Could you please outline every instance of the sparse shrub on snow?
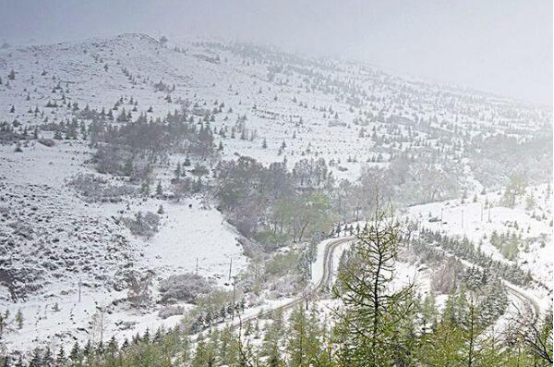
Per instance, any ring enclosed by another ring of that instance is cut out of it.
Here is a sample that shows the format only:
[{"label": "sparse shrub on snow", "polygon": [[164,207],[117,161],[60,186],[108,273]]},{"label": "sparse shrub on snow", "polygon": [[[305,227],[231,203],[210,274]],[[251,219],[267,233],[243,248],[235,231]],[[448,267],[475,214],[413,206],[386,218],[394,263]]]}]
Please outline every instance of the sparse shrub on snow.
[{"label": "sparse shrub on snow", "polygon": [[166,319],[172,316],[179,315],[183,315],[184,313],[184,308],[181,306],[169,305],[171,306],[166,306],[163,308],[158,312],[158,316],[163,319]]},{"label": "sparse shrub on snow", "polygon": [[143,213],[139,211],[135,216],[135,218],[124,218],[123,220],[124,224],[128,227],[133,235],[141,236],[149,238],[159,231],[159,227],[160,217],[157,213],[149,212]]},{"label": "sparse shrub on snow", "polygon": [[199,275],[190,273],[184,273],[186,274],[175,275],[163,280],[160,284],[159,289],[162,295],[162,302],[167,303],[178,301],[184,301],[193,304],[197,296],[211,292],[213,287],[205,278]]},{"label": "sparse shrub on snow", "polygon": [[130,185],[114,185],[109,183],[108,180],[93,174],[79,174],[72,179],[68,184],[72,187],[89,202],[116,202],[121,201],[121,197],[133,195],[137,192],[136,188]]}]

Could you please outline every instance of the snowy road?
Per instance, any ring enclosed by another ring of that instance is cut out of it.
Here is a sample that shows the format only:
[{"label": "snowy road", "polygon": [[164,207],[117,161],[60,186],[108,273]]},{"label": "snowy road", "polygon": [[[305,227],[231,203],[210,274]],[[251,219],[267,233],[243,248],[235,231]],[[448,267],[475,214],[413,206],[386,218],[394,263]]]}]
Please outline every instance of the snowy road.
[{"label": "snowy road", "polygon": [[[234,320],[230,325],[233,328],[241,327],[242,323],[249,322],[258,318],[262,318],[274,311],[287,311],[309,300],[315,294],[323,290],[332,285],[333,277],[336,270],[335,262],[338,254],[343,247],[356,239],[355,236],[328,239],[320,243],[319,248],[320,253],[314,264],[312,284],[308,287],[297,297],[274,305],[259,312],[247,312],[245,315]],[[527,309],[532,312],[534,322],[538,321],[543,311],[539,303],[534,297],[518,287],[504,280],[508,293],[522,306],[517,309]],[[463,264],[469,267],[475,265],[465,260],[461,260]],[[450,257],[455,255],[448,254]]]},{"label": "snowy road", "polygon": [[[302,294],[295,298],[270,309],[267,309],[262,312],[250,315],[240,318],[240,320],[232,325],[233,328],[239,326],[243,322],[247,322],[264,316],[273,311],[284,311],[289,310],[297,306],[310,299],[312,295],[322,290],[331,285],[334,272],[334,267],[335,251],[340,248],[343,244],[353,241],[356,237],[343,237],[322,242],[324,245],[324,251],[319,265],[317,260],[316,263],[316,268],[312,271],[317,274],[321,273],[314,285],[308,287]],[[321,269],[318,269],[318,264]]]}]

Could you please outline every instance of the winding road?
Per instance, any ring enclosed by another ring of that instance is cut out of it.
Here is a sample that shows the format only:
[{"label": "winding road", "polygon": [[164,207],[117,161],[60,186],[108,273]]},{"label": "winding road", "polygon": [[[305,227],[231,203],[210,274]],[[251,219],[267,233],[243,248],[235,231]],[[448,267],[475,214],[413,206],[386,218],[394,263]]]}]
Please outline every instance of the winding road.
[{"label": "winding road", "polygon": [[[518,299],[521,303],[525,305],[528,311],[532,313],[532,323],[535,324],[538,322],[542,314],[540,305],[532,298],[528,295],[518,289],[510,283],[504,280],[504,284],[509,294]],[[524,311],[523,309],[519,311]]]},{"label": "winding road", "polygon": [[[325,247],[323,265],[323,272],[322,276],[311,289],[307,289],[298,297],[276,307],[251,315],[240,318],[242,323],[251,321],[257,318],[266,316],[268,313],[276,311],[284,311],[289,310],[301,304],[309,299],[314,294],[331,285],[333,277],[333,269],[334,267],[333,262],[335,250],[340,246],[345,243],[353,241],[356,237],[343,237],[330,241]],[[239,326],[239,323],[233,323],[232,328]]]},{"label": "winding road", "polygon": [[[527,311],[532,313],[532,322],[535,323],[539,320],[542,315],[543,311],[538,303],[530,296],[524,292],[519,288],[506,280],[502,279],[503,284],[506,288],[508,294],[517,299],[524,307]],[[482,270],[482,267],[460,258],[456,256],[444,249],[440,248],[441,251],[448,256],[456,259],[460,261],[464,266],[469,267],[474,267]],[[519,307],[520,311],[522,311]]]},{"label": "winding road", "polygon": [[[310,300],[312,296],[332,286],[335,269],[334,259],[336,251],[344,244],[355,241],[356,237],[345,237],[338,238],[328,243],[325,249],[323,268],[323,276],[311,289],[307,289],[302,295],[297,298],[279,306],[241,319],[239,323],[233,324],[233,328],[239,327],[243,323],[247,323],[264,317],[273,312],[286,312],[302,305]],[[526,309],[533,313],[533,321],[538,322],[543,313],[540,305],[530,296],[509,282],[505,282],[508,293],[524,305]],[[463,261],[466,265],[470,266],[473,264]]]}]

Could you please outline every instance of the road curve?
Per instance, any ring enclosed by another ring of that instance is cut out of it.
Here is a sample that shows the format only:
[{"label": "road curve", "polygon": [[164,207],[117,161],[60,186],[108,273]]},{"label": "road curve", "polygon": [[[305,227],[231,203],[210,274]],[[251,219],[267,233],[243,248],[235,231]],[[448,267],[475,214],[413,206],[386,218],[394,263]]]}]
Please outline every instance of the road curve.
[{"label": "road curve", "polygon": [[523,304],[527,305],[528,309],[532,314],[532,318],[531,323],[536,324],[540,320],[541,314],[541,308],[539,304],[533,299],[523,292],[521,291],[510,283],[505,280],[504,284],[507,290],[511,295],[520,300]]},{"label": "road curve", "polygon": [[[348,242],[353,241],[356,237],[343,237],[330,241],[325,247],[324,253],[323,272],[322,276],[311,289],[308,289],[296,298],[278,306],[253,315],[240,318],[242,323],[251,321],[264,316],[271,312],[278,311],[285,311],[293,308],[308,300],[310,295],[324,289],[324,287],[329,286],[332,280],[334,251],[341,245]],[[240,324],[238,323],[233,323],[230,327],[235,328]]]},{"label": "road curve", "polygon": [[[354,241],[356,237],[350,236],[337,238],[329,242],[325,247],[324,251],[323,272],[322,276],[311,289],[308,288],[297,297],[281,305],[259,312],[259,313],[243,317],[238,320],[234,320],[230,326],[234,329],[242,323],[248,322],[265,316],[274,311],[284,311],[289,310],[299,305],[308,300],[310,296],[322,290],[327,286],[331,285],[333,277],[333,260],[335,250],[340,246],[345,243]],[[533,313],[533,322],[537,322],[541,315],[541,308],[537,302],[505,280],[504,283],[509,293],[528,306],[529,310]],[[461,261],[465,262],[474,266],[475,265],[464,260]],[[455,256],[449,253],[450,256]]]}]

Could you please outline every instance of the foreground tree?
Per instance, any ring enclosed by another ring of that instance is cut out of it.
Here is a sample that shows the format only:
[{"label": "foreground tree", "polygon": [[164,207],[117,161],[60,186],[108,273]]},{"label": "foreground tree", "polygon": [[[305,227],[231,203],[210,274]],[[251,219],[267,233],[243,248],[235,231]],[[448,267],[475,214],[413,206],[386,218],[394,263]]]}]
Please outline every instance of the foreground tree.
[{"label": "foreground tree", "polygon": [[534,366],[551,366],[553,363],[553,330],[552,309],[550,308],[542,318],[538,315],[529,307],[522,310],[511,320],[510,327],[507,331],[507,344],[516,355],[518,361],[526,357],[531,360]]},{"label": "foreground tree", "polygon": [[361,232],[346,259],[340,272],[335,294],[342,299],[345,309],[340,315],[340,321],[337,328],[340,346],[339,359],[342,363],[351,366],[378,367],[400,365],[411,365],[412,356],[413,327],[409,321],[412,317],[415,307],[412,283],[393,291],[391,286],[394,279],[394,265],[400,246],[401,235],[399,224],[394,218],[386,216],[385,212],[379,210],[370,225]]}]

